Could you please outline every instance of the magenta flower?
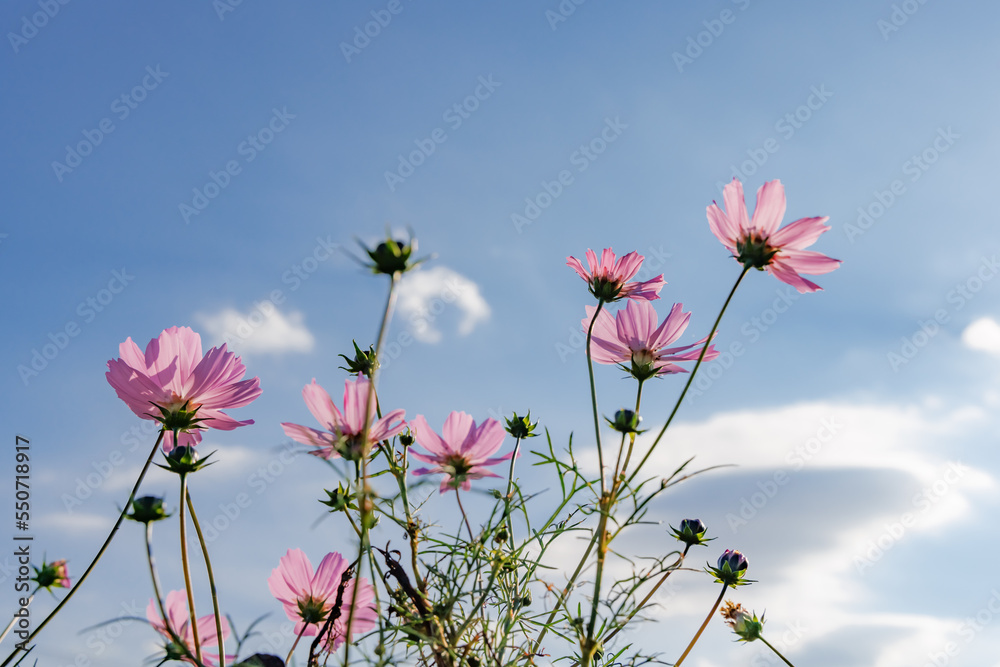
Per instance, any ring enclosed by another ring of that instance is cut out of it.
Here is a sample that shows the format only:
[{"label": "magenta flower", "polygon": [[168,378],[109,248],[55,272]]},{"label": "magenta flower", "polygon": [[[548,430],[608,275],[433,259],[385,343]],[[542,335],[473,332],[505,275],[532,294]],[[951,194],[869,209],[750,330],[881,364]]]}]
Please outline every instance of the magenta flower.
[{"label": "magenta flower", "polygon": [[[667,347],[681,336],[688,325],[691,313],[682,312],[682,304],[674,304],[668,317],[658,326],[656,311],[648,301],[629,301],[624,309],[618,311],[613,319],[607,311],[601,310],[594,325],[591,348],[592,359],[599,363],[620,365],[637,379],[644,381],[654,376],[688,372],[675,362],[697,360],[705,343],[706,338],[693,344],[676,347]],[[586,306],[587,317],[582,320],[583,331],[587,331],[597,309],[591,306]],[[710,345],[703,360],[714,360],[720,353]]]},{"label": "magenta flower", "polygon": [[580,260],[571,256],[567,258],[567,265],[573,268],[588,284],[592,294],[605,302],[612,302],[625,298],[639,300],[652,300],[659,299],[659,292],[665,284],[662,274],[645,282],[628,282],[638,271],[645,258],[634,251],[618,259],[610,248],[605,248],[599,262],[593,250],[587,249],[586,256],[590,271],[585,270]]},{"label": "magenta flower", "polygon": [[411,448],[410,455],[422,462],[436,464],[434,468],[421,468],[413,471],[414,476],[443,473],[448,476],[441,482],[440,493],[461,488],[468,491],[471,487],[471,480],[486,477],[501,477],[487,467],[509,460],[514,452],[498,457],[490,458],[501,446],[506,432],[498,421],[490,418],[478,426],[469,414],[454,411],[447,417],[440,437],[430,426],[421,414],[409,423],[416,442],[431,453],[426,455]]},{"label": "magenta flower", "polygon": [[[200,336],[188,327],[173,327],[165,330],[148,344],[144,354],[130,337],[120,345],[120,359],[109,360],[106,377],[118,395],[138,417],[162,422],[165,431],[163,448],[166,453],[179,445],[195,445],[201,441],[201,429],[210,428],[229,431],[244,425],[254,424],[253,420],[236,421],[221,410],[245,406],[260,395],[259,379],[242,380],[246,370],[239,357],[226,350],[226,346],[212,348],[203,356]],[[173,428],[178,430],[178,442],[174,443]]]},{"label": "magenta flower", "polygon": [[794,287],[801,293],[821,290],[819,286],[802,277],[801,273],[816,275],[827,273],[837,268],[842,262],[817,252],[803,250],[815,242],[821,234],[831,228],[824,224],[829,217],[801,218],[778,230],[786,209],[784,189],[779,180],[767,182],[758,190],[756,207],[752,220],[748,220],[742,185],[736,178],[724,188],[724,200],[726,211],[721,210],[715,202],[706,209],[711,230],[745,267],[766,270],[780,280]]},{"label": "magenta flower", "polygon": [[[361,453],[362,437],[370,388],[370,380],[360,375],[356,381],[346,380],[343,398],[344,412],[342,413],[333,402],[330,396],[315,380],[303,388],[303,396],[309,410],[325,430],[320,430],[292,423],[281,423],[286,435],[298,442],[318,448],[312,454],[327,459],[343,456],[349,460],[357,460]],[[393,410],[380,419],[376,419],[376,406],[374,401],[367,411],[370,426],[368,436],[368,444],[388,439],[402,432],[406,427],[404,410]]]},{"label": "magenta flower", "polygon": [[68,575],[67,560],[59,560],[47,563],[43,560],[41,567],[33,567],[35,571],[35,576],[30,578],[37,583],[40,588],[46,588],[51,592],[51,588],[71,588],[71,582]]},{"label": "magenta flower", "polygon": [[[274,569],[268,580],[269,591],[283,604],[288,619],[296,622],[295,631],[296,635],[314,636],[318,633],[336,604],[342,577],[349,564],[339,553],[329,553],[324,557],[315,573],[309,560],[301,549],[290,549],[280,560],[279,567]],[[348,581],[342,596],[340,613],[333,623],[332,634],[325,641],[328,650],[335,650],[345,641],[348,619],[351,618],[351,634],[364,633],[376,626],[377,618],[374,606],[375,590],[365,577]],[[349,613],[356,583],[358,587],[353,616]]]},{"label": "magenta flower", "polygon": [[[168,640],[166,647],[167,659],[184,661],[195,664],[184,652],[182,647],[177,646],[167,628],[167,624],[184,644],[190,654],[195,655],[194,635],[189,622],[190,617],[185,590],[178,590],[169,592],[164,602],[167,618],[165,622],[160,616],[158,606],[155,600],[151,599],[147,607],[146,616],[153,628]],[[215,667],[217,658],[218,635],[214,613],[197,619],[198,638],[202,648],[202,662],[208,667]],[[228,638],[231,631],[228,621],[223,617],[221,624],[224,639]],[[226,655],[227,662],[235,659],[235,655]]]}]

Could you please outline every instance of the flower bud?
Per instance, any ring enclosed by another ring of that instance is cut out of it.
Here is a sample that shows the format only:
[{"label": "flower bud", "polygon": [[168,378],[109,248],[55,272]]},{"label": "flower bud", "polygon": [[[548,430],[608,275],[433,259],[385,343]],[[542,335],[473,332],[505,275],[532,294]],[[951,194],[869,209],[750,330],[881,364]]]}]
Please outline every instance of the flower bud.
[{"label": "flower bud", "polygon": [[362,526],[367,529],[370,530],[374,528],[379,524],[380,520],[380,515],[375,514],[371,512],[366,513],[362,514],[361,519]]},{"label": "flower bud", "polygon": [[171,516],[167,511],[164,503],[164,499],[153,496],[145,496],[136,498],[132,501],[130,513],[126,514],[126,518],[138,522],[145,524],[165,519]]},{"label": "flower bud", "polygon": [[358,509],[354,501],[357,495],[350,493],[349,488],[344,488],[342,484],[338,484],[338,488],[335,491],[323,490],[328,496],[328,500],[320,500],[319,502],[331,508],[332,513],[333,512],[349,509]]},{"label": "flower bud", "polygon": [[399,441],[401,445],[405,448],[412,446],[414,441],[414,437],[408,432],[399,435]]},{"label": "flower bud", "polygon": [[367,264],[373,273],[391,275],[403,273],[413,268],[424,260],[411,261],[411,255],[417,250],[417,240],[411,236],[408,241],[394,239],[387,235],[386,240],[378,244],[374,249],[370,249],[362,244],[362,247],[371,260],[371,264]]},{"label": "flower bud", "polygon": [[686,544],[687,546],[702,545],[714,537],[706,539],[704,536],[707,531],[705,524],[699,519],[684,519],[680,524],[679,529],[671,528],[675,537]]},{"label": "flower bud", "polygon": [[195,472],[200,469],[213,463],[207,460],[215,453],[213,452],[202,458],[193,446],[177,446],[168,453],[165,458],[167,465],[156,464],[160,467],[180,475],[184,475]]},{"label": "flower bud", "polygon": [[507,426],[505,430],[514,438],[522,439],[530,437],[534,437],[538,434],[532,433],[537,425],[537,420],[534,424],[530,422],[530,411],[523,417],[518,416],[516,411],[511,419],[505,419]]},{"label": "flower bud", "polygon": [[641,421],[641,416],[632,410],[626,409],[621,409],[615,413],[614,420],[607,419],[608,422],[615,430],[625,434],[638,433],[644,432],[637,429]]},{"label": "flower bud", "polygon": [[740,551],[726,549],[718,560],[717,567],[713,568],[709,567],[707,571],[716,577],[716,583],[721,583],[730,586],[737,586],[752,583],[752,580],[743,580],[748,567],[748,560]]},{"label": "flower bud", "polygon": [[40,568],[32,566],[35,571],[35,576],[30,579],[36,582],[39,587],[47,589],[51,591],[52,588],[70,588],[71,584],[68,574],[67,564],[65,560],[58,560],[47,564],[44,560]]},{"label": "flower bud", "polygon": [[349,358],[343,354],[339,354],[346,362],[348,367],[338,367],[353,374],[362,374],[371,379],[373,373],[379,366],[379,362],[376,356],[374,346],[370,345],[368,351],[362,351],[357,344],[356,341],[352,341],[355,349],[355,354],[353,358]]}]

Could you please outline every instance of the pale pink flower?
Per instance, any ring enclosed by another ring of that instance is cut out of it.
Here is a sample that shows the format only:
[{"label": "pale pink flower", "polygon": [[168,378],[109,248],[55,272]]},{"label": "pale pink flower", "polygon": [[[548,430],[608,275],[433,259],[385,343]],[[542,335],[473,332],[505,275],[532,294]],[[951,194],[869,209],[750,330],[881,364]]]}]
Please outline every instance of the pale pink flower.
[{"label": "pale pink flower", "polygon": [[[164,602],[167,617],[166,622],[160,616],[158,605],[155,600],[151,599],[146,611],[147,619],[153,627],[168,640],[167,651],[168,658],[196,664],[189,658],[185,657],[181,648],[176,646],[167,628],[167,624],[184,644],[192,655],[196,654],[194,642],[194,636],[190,623],[190,615],[185,591],[179,590],[168,593]],[[214,613],[197,619],[198,638],[202,649],[202,660],[207,667],[214,667],[218,658],[218,635]],[[231,632],[228,621],[223,617],[221,624],[224,639],[228,638]],[[234,660],[236,655],[226,655],[227,662]]]},{"label": "pale pink flower", "polygon": [[431,453],[424,454],[411,448],[409,454],[418,460],[436,465],[432,468],[421,468],[413,471],[413,475],[422,475],[442,473],[446,475],[440,486],[440,493],[461,488],[468,491],[471,487],[471,480],[486,477],[501,477],[487,467],[509,460],[514,452],[498,457],[491,457],[501,446],[505,436],[505,430],[497,420],[489,418],[479,425],[467,413],[454,411],[446,418],[441,437],[430,426],[421,414],[409,423],[415,441]]},{"label": "pale pink flower", "polygon": [[[314,380],[303,388],[303,396],[309,410],[325,430],[320,430],[292,423],[281,423],[286,435],[298,442],[318,448],[310,453],[325,459],[337,458],[347,453],[349,459],[359,455],[370,389],[370,380],[360,375],[355,382],[350,379],[345,381],[343,398],[344,412],[342,413],[333,402],[329,394]],[[393,437],[406,429],[405,410],[393,410],[380,419],[376,419],[376,402],[372,401],[367,412],[369,423],[368,443],[372,444]]]},{"label": "pale pink flower", "polygon": [[596,297],[606,302],[612,302],[624,298],[640,300],[652,300],[659,299],[659,292],[665,284],[662,274],[645,282],[628,282],[639,270],[645,258],[634,251],[616,260],[616,254],[609,248],[605,248],[599,261],[594,250],[588,249],[586,254],[589,270],[585,270],[580,260],[571,256],[567,258],[567,265],[571,267],[588,283],[591,293]]},{"label": "pale pink flower", "polygon": [[[638,379],[644,380],[654,376],[689,372],[675,362],[697,360],[707,339],[689,345],[670,347],[683,333],[688,325],[691,313],[682,311],[682,304],[674,304],[669,314],[662,323],[658,324],[656,311],[648,301],[629,301],[625,309],[619,310],[613,318],[605,309],[600,312],[594,325],[592,337],[591,356],[594,361],[605,364],[619,364]],[[597,309],[591,306],[586,306],[587,317],[582,320],[583,332],[587,331]],[[705,361],[717,358],[720,353],[710,345],[704,357]]]},{"label": "pale pink flower", "polygon": [[[330,553],[325,556],[314,573],[311,563],[301,549],[290,549],[280,560],[279,567],[274,569],[268,580],[269,591],[282,603],[288,619],[296,622],[295,633],[310,636],[316,635],[323,626],[329,614],[336,604],[342,577],[350,564],[338,553]],[[377,625],[377,617],[374,605],[375,591],[366,578],[350,579],[343,592],[338,617],[333,621],[332,634],[324,640],[329,651],[336,650],[345,640],[348,619],[351,618],[351,634],[365,633]],[[358,587],[353,616],[350,611],[356,583]]]},{"label": "pale pink flower", "polygon": [[767,182],[758,190],[756,208],[752,219],[748,219],[742,184],[736,178],[724,188],[725,212],[715,202],[706,209],[712,231],[744,266],[768,271],[778,279],[794,287],[801,293],[821,290],[819,286],[802,277],[801,273],[816,275],[827,273],[837,268],[842,262],[817,252],[803,250],[815,242],[821,234],[831,228],[824,224],[829,217],[801,218],[779,229],[786,207],[784,189],[779,180]]},{"label": "pale pink flower", "polygon": [[67,560],[60,560],[49,562],[43,561],[41,567],[33,567],[36,574],[31,579],[37,583],[40,588],[46,588],[51,592],[51,588],[70,588],[72,584],[68,574]]},{"label": "pale pink flower", "polygon": [[[253,420],[236,421],[221,410],[245,406],[260,395],[259,379],[241,380],[247,370],[238,357],[224,346],[211,348],[203,357],[200,336],[188,327],[173,327],[163,331],[157,338],[150,341],[143,353],[130,337],[120,345],[120,359],[109,360],[106,377],[118,395],[136,415],[143,419],[157,420],[164,424],[163,450],[168,452],[176,446],[195,446],[201,439],[200,429],[211,428],[228,431],[244,425],[254,424]],[[173,442],[172,429],[176,425],[179,430],[178,443]]]}]

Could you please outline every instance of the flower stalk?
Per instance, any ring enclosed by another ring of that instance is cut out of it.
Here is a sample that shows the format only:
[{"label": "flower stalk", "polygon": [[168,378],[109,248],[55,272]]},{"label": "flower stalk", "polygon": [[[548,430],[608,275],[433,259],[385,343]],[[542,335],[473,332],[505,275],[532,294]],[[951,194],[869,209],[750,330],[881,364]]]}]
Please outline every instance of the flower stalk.
[{"label": "flower stalk", "polygon": [[74,586],[68,590],[67,594],[62,600],[40,623],[28,636],[25,640],[15,647],[14,651],[1,663],[0,667],[5,667],[23,650],[20,646],[27,646],[65,606],[88,577],[96,566],[107,549],[125,518],[154,457],[164,437],[164,432],[161,428],[159,436],[154,444],[121,512],[110,532],[94,558]]}]

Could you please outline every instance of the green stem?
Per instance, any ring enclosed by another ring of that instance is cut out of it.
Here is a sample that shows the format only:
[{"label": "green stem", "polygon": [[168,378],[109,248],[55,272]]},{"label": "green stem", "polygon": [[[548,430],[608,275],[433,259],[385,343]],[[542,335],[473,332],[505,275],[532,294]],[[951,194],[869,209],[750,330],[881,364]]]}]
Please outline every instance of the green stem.
[{"label": "green stem", "polygon": [[[370,446],[369,437],[372,413],[366,406],[372,405],[375,395],[375,389],[378,373],[377,368],[372,370],[365,410],[361,449],[361,487],[358,498],[361,520],[361,531],[357,561],[358,578],[352,589],[351,602],[346,619],[344,649],[344,667],[348,667],[351,641],[351,632],[357,599],[360,589],[360,578],[365,550],[370,548],[368,535],[369,531],[368,517],[375,509],[370,497],[371,493],[368,476],[368,451]],[[401,278],[401,272],[394,272],[390,278],[390,285],[376,343],[376,360],[381,352],[391,319],[397,293],[396,289]]]},{"label": "green stem", "polygon": [[152,522],[146,522],[145,538],[147,555],[147,560],[149,565],[153,586],[155,598],[163,621],[169,635],[175,646],[184,652],[189,659],[195,660],[195,656],[190,651],[186,644],[176,633],[169,621],[165,608],[158,578],[156,571],[152,548]]},{"label": "green stem", "polygon": [[674,571],[682,564],[691,545],[687,545],[684,551],[672,568],[665,572],[656,584],[620,625],[602,639],[605,644],[623,629],[631,620],[646,604],[670,575]]},{"label": "green stem", "polygon": [[783,661],[790,667],[794,667],[794,665],[786,658],[773,646],[762,636],[760,636],[761,641],[766,645]]},{"label": "green stem", "polygon": [[599,504],[601,515],[597,528],[598,544],[597,559],[594,586],[594,593],[591,605],[591,614],[587,631],[586,644],[583,648],[582,655],[582,667],[587,667],[590,663],[597,644],[594,637],[599,606],[604,565],[608,548],[607,531],[607,522],[611,512],[615,485],[613,485],[612,495],[603,495]]},{"label": "green stem", "polygon": [[592,338],[592,334],[597,318],[603,307],[604,303],[604,299],[599,299],[597,308],[591,321],[588,327],[586,343],[586,354],[589,378],[592,407],[595,430],[595,434],[599,463],[601,483],[601,491],[603,496],[605,489],[605,472],[604,468],[601,435],[600,419],[597,402],[596,390],[591,349]]},{"label": "green stem", "polygon": [[695,635],[692,639],[683,653],[674,665],[674,667],[679,667],[690,652],[698,640],[720,604],[728,588],[728,584],[724,584],[721,592],[708,615]]},{"label": "green stem", "polygon": [[460,491],[456,488],[455,490],[457,503],[470,537],[470,548],[473,544],[476,541],[467,515],[462,504],[460,497]]},{"label": "green stem", "polygon": [[[621,469],[621,473],[623,476],[626,471],[633,451],[636,435],[635,433],[630,433],[630,441],[624,464]],[[644,380],[638,380],[637,396],[634,411],[636,415],[640,415],[640,408],[642,391],[644,384]]]},{"label": "green stem", "polygon": [[295,649],[304,633],[309,626],[309,624],[303,624],[303,627],[296,637],[290,650],[285,660],[284,665],[291,665],[291,659]]},{"label": "green stem", "polygon": [[188,560],[185,507],[187,503],[187,477],[185,473],[180,473],[181,486],[179,511],[180,527],[180,537],[181,559],[189,612],[190,624],[197,662],[202,662],[202,656],[197,624],[196,613],[193,595],[193,591]]},{"label": "green stem", "polygon": [[187,494],[187,503],[204,558],[209,582],[212,599],[216,625],[220,667],[226,667],[223,629],[221,623],[222,618],[218,602],[217,591],[213,571],[207,546],[195,510],[190,494]]},{"label": "green stem", "polygon": [[513,525],[510,509],[510,504],[512,492],[514,465],[517,458],[522,438],[516,438],[514,450],[511,457],[510,462],[507,487],[504,498],[504,508],[505,518],[508,524],[508,539],[513,553],[514,548]]},{"label": "green stem", "polygon": [[[19,617],[15,615],[11,620],[3,631],[0,635],[0,644],[13,627],[15,623]],[[27,607],[30,606],[31,602],[36,594],[40,588],[40,586],[36,586],[35,590],[28,596],[26,605],[23,606]]]},{"label": "green stem", "polygon": [[549,616],[543,626],[539,635],[534,642],[534,646],[531,652],[533,655],[538,653],[542,641],[564,601],[572,588],[577,578],[582,571],[592,550],[598,539],[598,533],[595,531],[577,567],[558,597]]},{"label": "green stem", "polygon": [[659,432],[656,438],[634,471],[629,477],[627,483],[629,483],[634,479],[662,438],[679,409],[711,344],[712,339],[731,300],[742,280],[750,268],[745,267],[740,274],[725,301],[706,339],[705,344],[691,373],[666,422]]},{"label": "green stem", "polygon": [[22,650],[19,646],[26,646],[50,621],[69,601],[87,578],[105,552],[119,528],[134,499],[154,456],[162,441],[164,433],[162,429],[150,453],[114,526],[92,562],[80,577],[75,586],[71,587],[66,596],[25,640],[19,644],[11,654],[1,663],[0,667],[5,667]]}]

